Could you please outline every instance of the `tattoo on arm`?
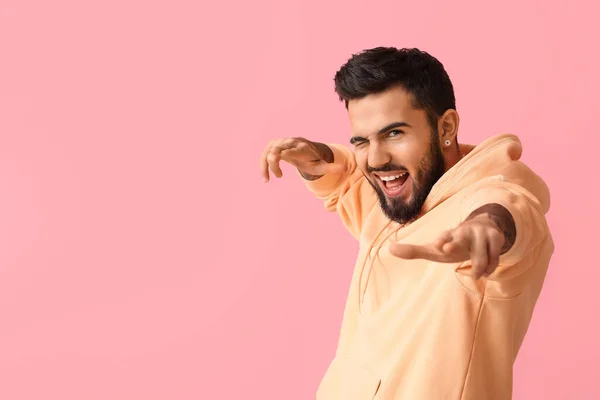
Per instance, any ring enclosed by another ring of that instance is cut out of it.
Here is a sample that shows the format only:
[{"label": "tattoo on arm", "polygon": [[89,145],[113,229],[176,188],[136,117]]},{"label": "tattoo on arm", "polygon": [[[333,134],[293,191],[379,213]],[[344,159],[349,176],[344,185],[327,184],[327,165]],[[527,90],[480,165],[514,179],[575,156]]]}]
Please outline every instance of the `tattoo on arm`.
[{"label": "tattoo on arm", "polygon": [[324,175],[313,175],[305,173],[301,171],[300,172],[301,176],[306,180],[309,181],[313,181],[318,179],[322,177]]},{"label": "tattoo on arm", "polygon": [[[319,154],[322,160],[328,163],[334,163],[334,154],[330,147],[325,144],[316,142],[312,142]],[[301,171],[299,171],[303,178],[309,181],[313,181],[318,179],[323,175],[313,175],[307,174]]]},{"label": "tattoo on arm", "polygon": [[483,214],[487,214],[497,227],[504,235],[505,241],[501,254],[506,253],[514,245],[516,238],[516,226],[513,218],[510,212],[500,204],[492,203],[491,204],[487,204],[477,209],[471,213],[467,219],[468,220]]}]

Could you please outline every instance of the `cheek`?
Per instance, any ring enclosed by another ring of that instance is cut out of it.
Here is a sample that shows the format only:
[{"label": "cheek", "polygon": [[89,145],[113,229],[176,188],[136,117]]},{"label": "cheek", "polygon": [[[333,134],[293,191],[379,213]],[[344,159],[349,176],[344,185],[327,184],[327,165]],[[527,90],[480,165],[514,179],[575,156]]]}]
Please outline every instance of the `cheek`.
[{"label": "cheek", "polygon": [[362,172],[362,173],[366,175],[367,173],[368,164],[368,160],[367,153],[363,151],[357,150],[355,150],[355,158],[357,165],[357,166]]},{"label": "cheek", "polygon": [[393,159],[393,163],[401,165],[407,168],[411,176],[415,177],[421,168],[421,162],[425,154],[422,148],[416,144],[407,142],[408,143],[399,143],[394,145],[391,151]]}]

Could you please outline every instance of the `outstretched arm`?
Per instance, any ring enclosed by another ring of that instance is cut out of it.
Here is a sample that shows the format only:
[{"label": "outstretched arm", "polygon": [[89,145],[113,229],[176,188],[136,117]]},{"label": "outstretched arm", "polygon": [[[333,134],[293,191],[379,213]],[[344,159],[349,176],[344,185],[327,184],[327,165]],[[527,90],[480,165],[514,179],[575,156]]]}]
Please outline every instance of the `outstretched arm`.
[{"label": "outstretched arm", "polygon": [[475,279],[490,275],[498,267],[500,255],[508,251],[514,245],[516,236],[516,224],[510,212],[501,205],[493,203],[480,207],[471,213],[464,222],[454,229],[444,233],[434,242],[428,245],[420,246],[395,243],[391,245],[390,250],[393,255],[405,259],[427,259],[433,261],[447,263],[463,262],[468,260],[472,260],[472,274]]}]

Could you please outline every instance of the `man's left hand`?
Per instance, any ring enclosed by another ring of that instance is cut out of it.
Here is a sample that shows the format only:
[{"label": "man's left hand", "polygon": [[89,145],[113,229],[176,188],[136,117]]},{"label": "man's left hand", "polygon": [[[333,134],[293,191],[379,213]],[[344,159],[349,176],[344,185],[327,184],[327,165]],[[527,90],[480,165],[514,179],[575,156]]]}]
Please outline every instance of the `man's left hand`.
[{"label": "man's left hand", "polygon": [[484,276],[488,276],[497,268],[501,252],[505,243],[505,237],[498,227],[487,214],[481,214],[460,224],[457,228],[446,232],[430,245],[412,245],[395,243],[390,246],[390,251],[394,256],[405,259],[424,259],[437,262],[446,263],[464,262],[470,259],[472,263],[472,275],[475,280]]}]

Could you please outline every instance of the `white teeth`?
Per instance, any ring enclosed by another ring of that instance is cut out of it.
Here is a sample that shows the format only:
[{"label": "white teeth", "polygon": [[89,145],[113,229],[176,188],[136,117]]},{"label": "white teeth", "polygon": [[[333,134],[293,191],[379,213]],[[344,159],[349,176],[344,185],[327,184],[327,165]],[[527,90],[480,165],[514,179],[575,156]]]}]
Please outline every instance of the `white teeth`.
[{"label": "white teeth", "polygon": [[398,175],[393,176],[381,177],[379,178],[383,181],[391,181],[399,178],[405,175],[407,173],[403,173]]}]

